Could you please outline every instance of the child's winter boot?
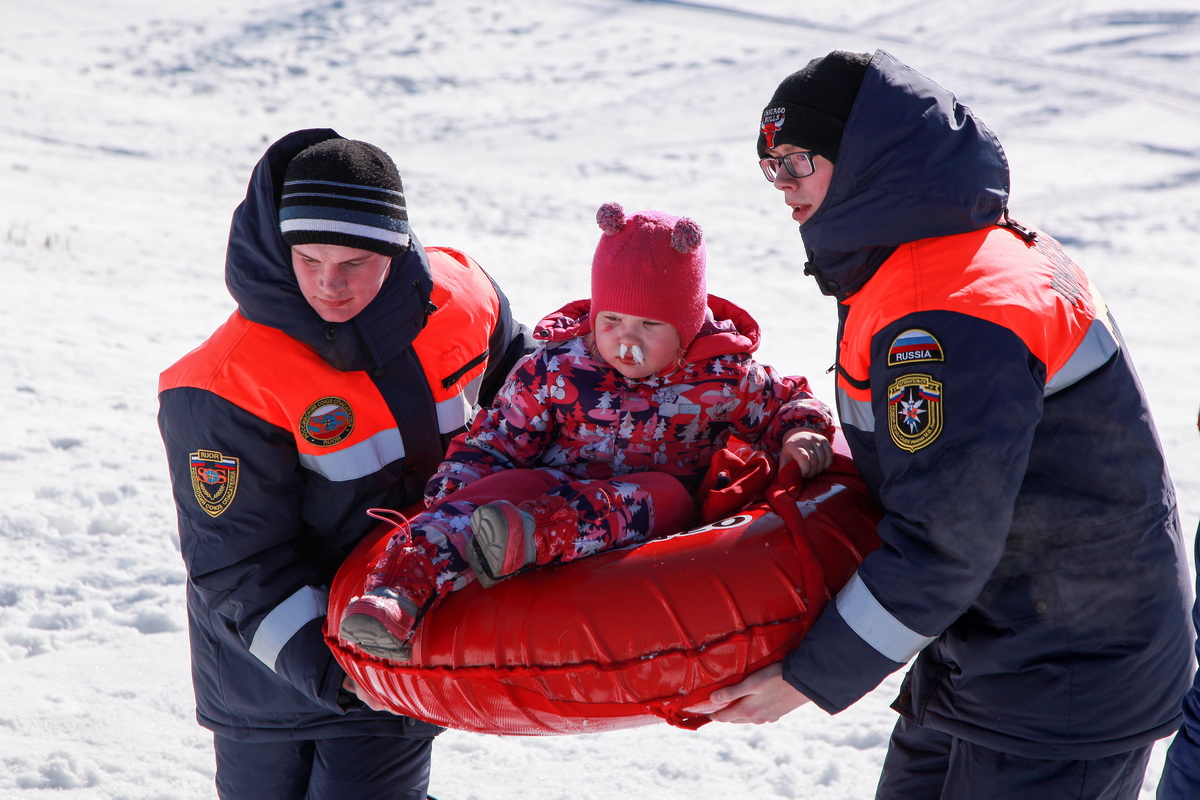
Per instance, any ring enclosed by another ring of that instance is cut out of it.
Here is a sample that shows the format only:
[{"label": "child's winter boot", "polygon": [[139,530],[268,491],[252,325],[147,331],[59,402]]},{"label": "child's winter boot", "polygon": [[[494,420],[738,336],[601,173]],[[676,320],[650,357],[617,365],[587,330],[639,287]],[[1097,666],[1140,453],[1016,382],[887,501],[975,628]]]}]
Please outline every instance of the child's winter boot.
[{"label": "child's winter boot", "polygon": [[378,658],[399,661],[411,660],[412,650],[408,640],[434,594],[435,571],[431,558],[421,546],[414,544],[403,544],[389,549],[367,578],[364,594],[355,598],[346,606],[340,623],[339,636],[343,642]]},{"label": "child's winter boot", "polygon": [[473,537],[467,547],[465,557],[483,586],[490,587],[501,580],[538,564],[546,564],[563,555],[579,535],[580,519],[578,512],[561,497],[550,496],[515,504],[501,500],[486,504],[476,509],[471,518]]}]

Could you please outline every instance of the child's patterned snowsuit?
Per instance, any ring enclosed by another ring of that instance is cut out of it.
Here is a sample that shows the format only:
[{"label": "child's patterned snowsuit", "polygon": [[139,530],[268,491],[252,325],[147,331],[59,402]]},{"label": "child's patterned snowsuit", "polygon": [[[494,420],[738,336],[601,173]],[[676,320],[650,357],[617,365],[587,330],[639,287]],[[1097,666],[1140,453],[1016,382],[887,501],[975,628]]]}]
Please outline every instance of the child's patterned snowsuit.
[{"label": "child's patterned snowsuit", "polygon": [[539,323],[534,336],[546,343],[519,362],[489,409],[479,412],[467,432],[454,439],[442,464],[426,486],[427,511],[410,520],[414,539],[434,559],[438,597],[475,579],[461,554],[470,538],[469,517],[477,506],[501,497],[516,503],[542,495],[562,497],[581,517],[577,536],[572,542],[539,543],[539,562],[564,561],[680,529],[695,519],[694,497],[714,456],[733,436],[762,450],[777,461],[784,433],[801,427],[833,438],[834,428],[831,411],[811,394],[805,377],[785,376],[751,358],[759,340],[759,326],[748,313],[728,301],[709,295],[709,312],[700,333],[681,359],[682,365],[641,380],[627,379],[595,355],[590,334],[589,301],[575,301]]}]

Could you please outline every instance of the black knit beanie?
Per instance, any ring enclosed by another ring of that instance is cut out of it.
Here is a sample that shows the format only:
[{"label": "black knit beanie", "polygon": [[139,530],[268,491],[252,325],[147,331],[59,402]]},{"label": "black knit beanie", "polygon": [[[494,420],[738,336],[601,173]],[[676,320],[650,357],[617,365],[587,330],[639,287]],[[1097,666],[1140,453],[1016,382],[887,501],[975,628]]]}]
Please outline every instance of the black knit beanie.
[{"label": "black knit beanie", "polygon": [[804,68],[785,78],[762,113],[757,148],[760,159],[767,156],[766,150],[786,143],[810,150],[836,163],[843,130],[871,59],[871,54],[833,51],[827,55],[811,60]]},{"label": "black knit beanie", "polygon": [[334,137],[310,146],[293,158],[286,170],[280,206],[280,230],[287,245],[310,244],[331,244],[366,250],[389,256],[398,256],[408,248],[410,234],[402,183],[394,162],[382,149],[368,143]]}]

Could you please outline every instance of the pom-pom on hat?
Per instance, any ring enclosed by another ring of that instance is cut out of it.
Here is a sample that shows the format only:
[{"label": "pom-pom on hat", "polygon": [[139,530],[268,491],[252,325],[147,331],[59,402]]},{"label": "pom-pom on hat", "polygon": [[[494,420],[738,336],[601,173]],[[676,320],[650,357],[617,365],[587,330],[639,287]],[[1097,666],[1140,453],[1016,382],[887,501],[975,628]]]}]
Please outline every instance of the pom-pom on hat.
[{"label": "pom-pom on hat", "polygon": [[289,246],[301,244],[332,244],[362,249],[394,257],[408,249],[410,234],[401,178],[393,161],[382,149],[368,143],[340,138],[331,138],[310,146],[294,157],[286,169],[280,206],[280,228],[282,236]]},{"label": "pom-pom on hat", "polygon": [[596,314],[606,311],[658,320],[671,324],[678,332],[685,351],[695,338],[704,320],[707,308],[706,255],[702,229],[692,220],[653,210],[643,211],[627,217],[619,204],[610,202],[601,206],[597,213],[597,223],[603,232],[593,258],[591,309],[593,326]]},{"label": "pom-pom on hat", "polygon": [[832,162],[837,160],[843,131],[871,60],[871,54],[833,51],[827,55],[811,60],[804,68],[790,75],[781,82],[762,114],[757,144],[760,159],[768,156],[766,150],[783,144],[789,144],[812,151]]}]

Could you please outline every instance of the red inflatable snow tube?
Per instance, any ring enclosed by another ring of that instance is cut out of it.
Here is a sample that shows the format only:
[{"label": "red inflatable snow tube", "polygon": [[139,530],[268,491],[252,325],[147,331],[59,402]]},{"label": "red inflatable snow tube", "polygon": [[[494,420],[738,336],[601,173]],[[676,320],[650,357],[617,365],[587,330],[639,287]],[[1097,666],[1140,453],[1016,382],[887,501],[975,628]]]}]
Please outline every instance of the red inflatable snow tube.
[{"label": "red inflatable snow tube", "polygon": [[[693,729],[708,719],[684,709],[707,709],[708,694],[782,658],[807,632],[826,603],[854,573],[863,556],[878,545],[875,527],[880,515],[849,458],[838,454],[832,468],[797,487],[771,486],[766,498],[714,523],[643,544],[521,574],[486,590],[476,583],[451,594],[425,616],[413,639],[413,661],[404,663],[384,662],[343,646],[326,633],[338,662],[362,686],[392,710],[439,725],[472,732],[515,735],[573,734],[621,729],[663,721]],[[349,598],[360,591],[367,568],[383,547],[392,528],[385,523],[366,538],[342,566],[331,588],[328,620],[338,620]]]}]

